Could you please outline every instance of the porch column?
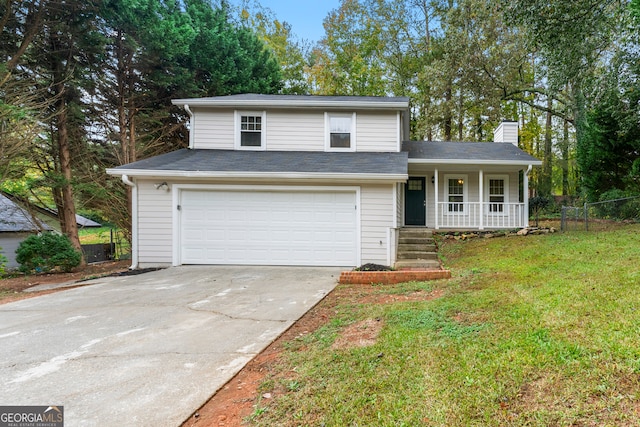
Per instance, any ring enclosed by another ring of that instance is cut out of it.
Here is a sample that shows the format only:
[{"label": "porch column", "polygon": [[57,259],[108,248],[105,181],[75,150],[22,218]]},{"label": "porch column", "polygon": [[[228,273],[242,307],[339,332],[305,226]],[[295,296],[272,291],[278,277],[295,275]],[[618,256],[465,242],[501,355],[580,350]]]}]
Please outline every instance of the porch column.
[{"label": "porch column", "polygon": [[482,230],[484,229],[484,211],[483,190],[483,178],[484,174],[482,169],[480,169],[479,172],[479,205],[480,209],[479,216],[480,214],[479,225],[479,229]]},{"label": "porch column", "polygon": [[434,193],[435,197],[435,229],[439,229],[439,207],[438,203],[439,197],[439,178],[438,169],[436,168],[434,172],[434,181],[435,189]]},{"label": "porch column", "polygon": [[523,221],[524,228],[529,228],[529,180],[528,176],[532,169],[532,165],[529,165],[526,171],[524,171],[523,178],[523,198],[524,204]]}]

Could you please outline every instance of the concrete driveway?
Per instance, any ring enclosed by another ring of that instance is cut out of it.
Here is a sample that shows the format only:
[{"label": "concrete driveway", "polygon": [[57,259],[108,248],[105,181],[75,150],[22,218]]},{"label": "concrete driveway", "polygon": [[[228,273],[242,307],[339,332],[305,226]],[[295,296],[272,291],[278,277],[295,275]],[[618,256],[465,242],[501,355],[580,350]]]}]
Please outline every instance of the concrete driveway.
[{"label": "concrete driveway", "polygon": [[335,287],[341,268],[316,268],[191,266],[172,268],[135,276],[94,280],[91,285],[7,304],[0,306],[0,405],[63,405],[65,414],[65,426],[178,426],[247,363]]}]

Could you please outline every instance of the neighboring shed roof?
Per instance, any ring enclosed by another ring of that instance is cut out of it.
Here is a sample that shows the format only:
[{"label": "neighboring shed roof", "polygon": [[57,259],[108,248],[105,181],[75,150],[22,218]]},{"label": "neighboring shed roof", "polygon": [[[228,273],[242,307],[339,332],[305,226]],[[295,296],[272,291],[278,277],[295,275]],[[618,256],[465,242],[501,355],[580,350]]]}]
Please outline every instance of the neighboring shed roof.
[{"label": "neighboring shed roof", "polygon": [[0,193],[0,232],[28,232],[46,230],[52,230],[49,226],[36,220],[32,215],[5,196]]},{"label": "neighboring shed roof", "polygon": [[406,110],[409,106],[409,97],[384,97],[362,96],[328,96],[306,95],[275,95],[253,94],[239,94],[235,95],[202,98],[180,99],[172,100],[173,104],[182,106],[186,104],[190,106],[223,107],[253,107],[292,108],[296,107],[317,108],[350,109],[356,108],[363,109],[385,109]]},{"label": "neighboring shed roof", "polygon": [[351,152],[253,151],[220,150],[206,149],[182,149],[173,152],[107,170],[111,174],[148,175],[204,177],[214,174],[228,174],[232,176],[244,176],[265,174],[281,175],[286,174],[321,177],[325,175],[367,175],[384,177],[386,175],[407,176],[407,153]]},{"label": "neighboring shed roof", "polygon": [[[59,226],[59,222],[57,210],[44,207],[35,204],[24,198],[4,192],[0,192],[0,194],[21,208],[24,212],[30,212],[31,217],[35,217],[34,221],[37,223],[41,223],[49,226],[45,228],[45,230],[55,230],[60,231]],[[79,228],[86,228],[101,227],[101,224],[80,215],[76,214],[76,222]]]},{"label": "neighboring shed roof", "polygon": [[483,164],[506,165],[542,165],[541,161],[512,144],[508,143],[476,142],[441,142],[419,141],[408,141],[402,143],[402,150],[408,153],[409,162],[441,164]]},{"label": "neighboring shed roof", "polygon": [[77,214],[76,215],[76,221],[77,225],[81,228],[87,228],[100,227],[103,225],[90,219]]}]

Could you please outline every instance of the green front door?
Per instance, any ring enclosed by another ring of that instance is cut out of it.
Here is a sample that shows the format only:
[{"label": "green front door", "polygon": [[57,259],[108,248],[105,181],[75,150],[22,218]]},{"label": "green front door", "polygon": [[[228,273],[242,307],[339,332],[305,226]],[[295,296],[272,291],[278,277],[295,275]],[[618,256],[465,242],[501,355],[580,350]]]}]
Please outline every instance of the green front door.
[{"label": "green front door", "polygon": [[426,226],[426,202],[425,177],[410,177],[405,187],[405,225]]}]

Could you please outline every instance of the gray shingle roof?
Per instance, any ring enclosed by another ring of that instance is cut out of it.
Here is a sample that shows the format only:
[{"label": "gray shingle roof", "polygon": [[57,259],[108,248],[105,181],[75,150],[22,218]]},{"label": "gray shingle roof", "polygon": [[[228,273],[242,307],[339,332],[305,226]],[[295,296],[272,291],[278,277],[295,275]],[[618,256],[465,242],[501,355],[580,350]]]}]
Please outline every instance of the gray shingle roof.
[{"label": "gray shingle roof", "polygon": [[90,219],[77,214],[76,215],[76,222],[78,226],[83,228],[100,227],[103,225]]},{"label": "gray shingle roof", "polygon": [[511,143],[471,142],[473,143],[459,142],[440,142],[418,141],[408,141],[402,143],[402,150],[408,153],[410,159],[422,159],[435,163],[448,161],[463,164],[486,163],[493,162],[503,164],[525,164],[540,165],[541,161],[525,152]]},{"label": "gray shingle roof", "polygon": [[342,108],[385,108],[406,110],[409,105],[409,97],[346,96],[293,95],[241,94],[233,95],[213,97],[182,99],[176,99],[172,101],[175,105],[181,105],[219,107],[240,106],[289,107],[313,107],[317,108],[321,107]]},{"label": "gray shingle roof", "polygon": [[5,196],[0,193],[0,232],[28,232],[44,230],[51,230],[51,228],[45,224],[38,224],[30,214]]},{"label": "gray shingle roof", "polygon": [[407,153],[341,152],[260,151],[246,151],[203,149],[183,149],[173,152],[117,167],[111,170],[115,172],[127,170],[205,172],[297,173],[361,174],[407,174]]}]

